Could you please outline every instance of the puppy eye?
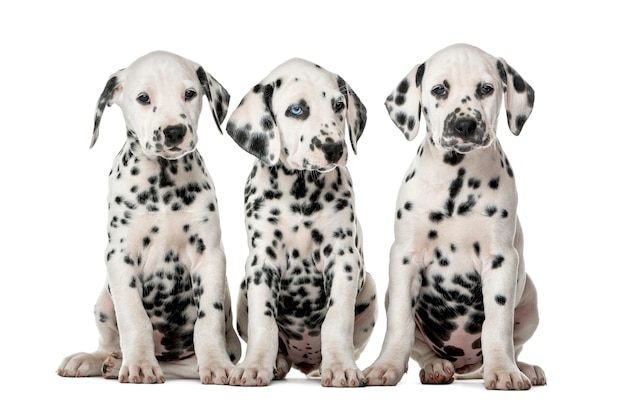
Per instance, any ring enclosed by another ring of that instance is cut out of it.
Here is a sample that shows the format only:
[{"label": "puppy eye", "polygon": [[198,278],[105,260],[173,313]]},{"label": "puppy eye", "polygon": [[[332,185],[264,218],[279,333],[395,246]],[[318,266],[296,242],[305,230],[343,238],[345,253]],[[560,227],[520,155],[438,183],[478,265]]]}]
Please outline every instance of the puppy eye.
[{"label": "puppy eye", "polygon": [[440,85],[436,85],[432,88],[431,93],[432,95],[436,97],[445,97],[447,94],[448,93],[446,88],[444,86]]},{"label": "puppy eye", "polygon": [[309,117],[310,113],[310,109],[308,105],[305,100],[301,99],[298,103],[293,104],[289,105],[289,106],[285,112],[285,116],[301,120],[305,120]]},{"label": "puppy eye", "polygon": [[193,89],[186,89],[184,97],[185,97],[185,101],[188,102],[195,98],[197,96],[197,92]]},{"label": "puppy eye", "polygon": [[148,94],[144,92],[143,92],[139,94],[136,99],[138,102],[139,103],[143,105],[149,105],[151,101],[150,102],[150,98]]},{"label": "puppy eye", "polygon": [[337,113],[341,112],[345,107],[345,106],[344,102],[340,101],[338,101],[334,103],[333,108],[334,112]]},{"label": "puppy eye", "polygon": [[494,91],[494,87],[490,84],[489,83],[485,83],[480,86],[479,91],[481,95],[486,96],[490,95]]},{"label": "puppy eye", "polygon": [[291,105],[288,110],[291,115],[296,116],[300,116],[303,114],[303,110],[301,106],[299,105]]}]

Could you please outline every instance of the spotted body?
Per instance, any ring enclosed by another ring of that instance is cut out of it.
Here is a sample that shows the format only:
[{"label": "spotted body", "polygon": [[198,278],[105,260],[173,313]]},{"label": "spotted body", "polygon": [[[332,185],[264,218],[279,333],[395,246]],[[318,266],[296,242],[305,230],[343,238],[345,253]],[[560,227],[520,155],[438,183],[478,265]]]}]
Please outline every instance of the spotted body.
[{"label": "spotted body", "polygon": [[437,53],[424,63],[414,67],[387,98],[386,105],[391,119],[409,140],[416,137],[421,120],[426,126],[426,135],[404,177],[398,194],[395,224],[395,241],[391,249],[387,298],[387,330],[382,350],[377,360],[366,371],[369,385],[392,385],[398,382],[408,367],[409,356],[421,366],[420,378],[424,384],[451,383],[456,374],[478,373],[488,389],[527,389],[534,385],[546,384],[542,368],[517,361],[518,354],[537,327],[538,317],[535,287],[524,269],[522,232],[517,213],[517,195],[513,170],[495,135],[499,109],[504,98],[510,130],[518,135],[533,107],[534,91],[504,60],[495,58],[473,46],[457,44]]},{"label": "spotted body", "polygon": [[348,138],[356,152],[356,143],[365,126],[366,111],[357,96],[341,78],[308,61],[293,59],[279,66],[247,94],[228,120],[227,131],[242,148],[257,157],[245,186],[244,210],[248,238],[249,254],[238,300],[237,327],[247,346],[246,356],[229,378],[232,385],[268,385],[272,379],[284,378],[292,365],[307,374],[320,375],[323,386],[360,386],[365,378],[355,362],[371,334],[376,316],[376,294],[373,280],[364,268],[361,230],[355,211],[355,200],[351,177],[346,167]]},{"label": "spotted body", "polygon": [[96,323],[100,333],[99,347],[94,353],[77,353],[64,359],[57,372],[64,376],[102,376],[132,383],[161,383],[167,377],[198,378],[204,383],[225,384],[230,370],[239,359],[241,347],[233,326],[215,186],[197,149],[197,123],[201,108],[201,94],[207,95],[218,129],[225,116],[229,99],[227,91],[199,65],[174,54],[158,51],[147,55],[110,77],[98,102],[92,144],[97,141],[102,113],[106,106],[115,103],[122,107],[127,127],[126,142],[115,158],[109,177],[108,210],[108,244],[106,250],[107,277],[105,286],[95,306]]}]

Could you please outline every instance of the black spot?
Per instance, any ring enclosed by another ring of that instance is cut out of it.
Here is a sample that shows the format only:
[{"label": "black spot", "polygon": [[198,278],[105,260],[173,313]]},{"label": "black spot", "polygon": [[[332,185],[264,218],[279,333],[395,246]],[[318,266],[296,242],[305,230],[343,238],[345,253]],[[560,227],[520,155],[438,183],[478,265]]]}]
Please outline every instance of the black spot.
[{"label": "black spot", "polygon": [[400,125],[405,125],[407,120],[407,117],[405,113],[401,112],[397,112],[395,116],[396,122]]},{"label": "black spot", "polygon": [[430,230],[428,234],[428,238],[431,240],[433,240],[437,238],[438,236],[438,232],[435,230]]},{"label": "black spot", "polygon": [[277,256],[273,249],[271,249],[273,248],[268,246],[266,249],[266,254],[272,259],[276,259],[277,257]]},{"label": "black spot", "polygon": [[501,295],[496,295],[495,298],[496,303],[500,305],[505,305],[506,303],[506,297],[505,297]]},{"label": "black spot", "polygon": [[418,67],[418,68],[416,72],[415,82],[417,87],[420,87],[422,82],[422,80],[425,70],[425,62]]},{"label": "black spot", "polygon": [[397,90],[398,92],[402,94],[406,94],[408,90],[409,86],[409,83],[407,79],[406,78],[398,85]]},{"label": "black spot", "polygon": [[490,188],[495,190],[498,189],[499,185],[499,177],[495,177],[489,181],[489,186]]},{"label": "black spot", "polygon": [[449,165],[453,166],[457,165],[464,159],[464,155],[456,152],[454,151],[449,151],[445,153],[444,158],[444,162]]},{"label": "black spot", "polygon": [[477,189],[480,187],[481,183],[480,179],[474,178],[473,177],[468,180],[468,186],[473,189]]},{"label": "black spot", "polygon": [[271,130],[274,126],[274,122],[271,116],[265,116],[261,119],[260,123],[263,130],[267,131]]},{"label": "black spot", "polygon": [[441,212],[431,212],[429,215],[429,220],[434,223],[439,223],[444,219],[445,215]]},{"label": "black spot", "polygon": [[454,198],[457,196],[461,189],[463,185],[463,181],[465,172],[465,168],[460,168],[458,171],[457,178],[454,179],[451,183],[449,187],[449,192],[450,198]]},{"label": "black spot", "polygon": [[459,215],[466,215],[475,205],[477,201],[476,200],[474,196],[475,195],[469,195],[466,201],[460,203],[458,207],[457,212]]},{"label": "black spot", "polygon": [[499,268],[505,260],[503,256],[499,255],[496,255],[493,260],[492,263],[492,268],[495,269]]},{"label": "black spot", "polygon": [[317,229],[313,229],[311,233],[311,236],[314,242],[318,244],[320,244],[323,242],[324,238],[322,234]]},{"label": "black spot", "polygon": [[477,241],[473,243],[473,246],[475,254],[478,256],[480,255],[480,245]]}]

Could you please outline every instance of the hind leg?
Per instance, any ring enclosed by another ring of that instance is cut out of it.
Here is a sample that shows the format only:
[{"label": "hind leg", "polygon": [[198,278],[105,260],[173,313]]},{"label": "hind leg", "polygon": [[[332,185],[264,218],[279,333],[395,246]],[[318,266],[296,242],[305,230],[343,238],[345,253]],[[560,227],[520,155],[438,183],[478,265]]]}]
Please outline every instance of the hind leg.
[{"label": "hind leg", "polygon": [[526,275],[525,285],[520,304],[516,307],[514,317],[514,341],[516,361],[519,369],[526,375],[533,385],[544,385],[547,383],[545,373],[541,367],[518,361],[517,359],[524,345],[536,331],[539,321],[537,302],[537,294],[535,286],[530,277]]},{"label": "hind leg", "polygon": [[99,376],[103,374],[103,362],[114,352],[120,352],[119,334],[117,328],[115,312],[112,300],[110,294],[105,286],[100,295],[94,308],[96,323],[100,336],[98,349],[91,353],[81,352],[70,355],[63,359],[57,370],[57,375],[65,377],[76,377]]}]

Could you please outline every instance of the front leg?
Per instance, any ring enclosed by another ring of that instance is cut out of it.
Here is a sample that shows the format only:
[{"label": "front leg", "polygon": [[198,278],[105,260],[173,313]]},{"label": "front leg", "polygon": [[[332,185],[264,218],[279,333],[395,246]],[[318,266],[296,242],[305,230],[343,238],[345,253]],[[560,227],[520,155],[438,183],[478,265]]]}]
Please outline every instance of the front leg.
[{"label": "front leg", "polygon": [[277,307],[276,303],[281,275],[273,265],[266,264],[264,258],[255,253],[250,253],[246,267],[246,275],[240,294],[238,310],[238,322],[242,337],[247,343],[246,355],[243,361],[233,369],[229,377],[229,385],[252,386],[268,386],[272,379],[274,374],[274,368],[278,351],[278,328],[276,320]]},{"label": "front leg", "polygon": [[[226,326],[231,309],[230,298],[226,276],[226,263],[224,253],[218,240],[204,249],[202,256],[203,260],[191,274],[194,294],[194,299],[197,309],[197,318],[194,328],[194,347],[198,362],[198,371],[200,379],[203,384],[227,384],[229,374],[234,367],[234,363],[227,351],[226,335],[227,329],[232,328]],[[239,353],[231,355],[234,359],[239,357]]]},{"label": "front leg", "polygon": [[321,368],[321,382],[322,386],[345,387],[363,386],[366,381],[365,376],[356,365],[354,358],[354,342],[355,306],[360,278],[358,274],[363,268],[362,260],[358,255],[358,250],[355,249],[353,255],[344,254],[343,256],[331,256],[327,259],[324,274],[324,280],[330,288],[327,304],[328,308],[321,330],[322,359]]},{"label": "front leg", "polygon": [[484,366],[484,384],[487,389],[510,390],[527,390],[532,386],[528,377],[520,371],[515,360],[514,335],[514,315],[516,306],[519,259],[517,251],[512,247],[491,256],[486,262],[482,275],[482,288],[484,304],[485,320],[482,329],[482,342]]},{"label": "front leg", "polygon": [[409,359],[414,342],[415,334],[414,306],[417,300],[418,288],[421,283],[421,279],[419,275],[419,269],[424,266],[412,255],[414,248],[411,242],[401,241],[396,241],[392,246],[390,254],[389,281],[385,302],[386,306],[387,322],[386,332],[380,354],[373,364],[364,371],[366,375],[368,385],[396,385],[407,371]]},{"label": "front leg", "polygon": [[117,254],[111,257],[107,265],[108,279],[111,295],[115,309],[120,339],[120,344],[123,360],[118,376],[119,381],[125,383],[163,383],[166,378],[155,356],[153,333],[153,327],[142,303],[141,285],[135,274],[135,265],[137,261],[121,252]]}]

